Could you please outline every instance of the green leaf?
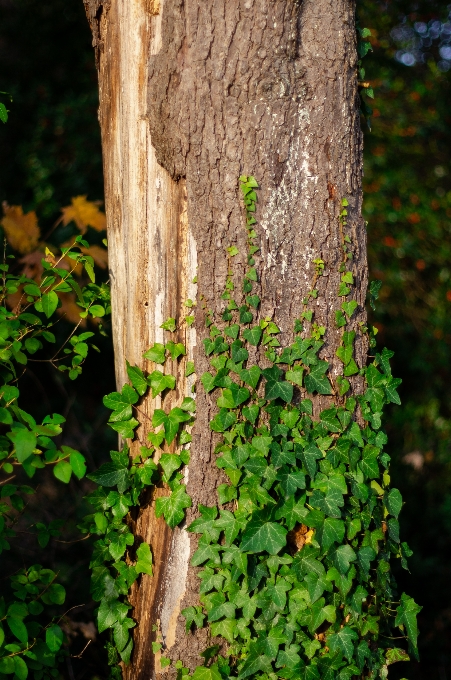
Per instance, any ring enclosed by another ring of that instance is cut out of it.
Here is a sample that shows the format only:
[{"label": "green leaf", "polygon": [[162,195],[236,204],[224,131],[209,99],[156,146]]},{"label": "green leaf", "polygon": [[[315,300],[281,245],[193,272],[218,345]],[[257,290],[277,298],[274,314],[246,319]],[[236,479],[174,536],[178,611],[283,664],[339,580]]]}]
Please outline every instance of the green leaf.
[{"label": "green leaf", "polygon": [[174,361],[180,356],[186,355],[186,349],[184,343],[175,343],[170,341],[166,344],[166,348],[169,352],[173,361]]},{"label": "green leaf", "polygon": [[174,389],[176,384],[176,378],[172,375],[165,375],[161,372],[159,370],[155,370],[148,376],[147,381],[150,386],[152,390],[152,397],[154,398],[164,390],[168,388],[172,390]]},{"label": "green leaf", "polygon": [[340,629],[338,633],[333,634],[327,637],[327,644],[332,652],[341,651],[350,663],[354,655],[354,641],[358,640],[359,636],[353,629],[348,626],[345,626]]},{"label": "green leaf", "polygon": [[257,346],[260,341],[262,334],[262,330],[259,326],[255,326],[250,329],[245,329],[242,333],[243,337],[253,346]]},{"label": "green leaf", "polygon": [[86,464],[85,457],[77,451],[72,451],[70,454],[69,461],[73,472],[78,479],[82,479],[86,473]]},{"label": "green leaf", "polygon": [[236,413],[229,411],[225,408],[221,408],[218,414],[214,417],[210,423],[210,429],[217,432],[224,432],[229,428],[236,422],[237,418]]},{"label": "green leaf", "polygon": [[21,618],[14,616],[7,616],[6,620],[7,624],[11,631],[11,632],[20,642],[25,643],[28,641],[28,632],[26,627]]},{"label": "green leaf", "polygon": [[286,538],[287,530],[278,523],[267,521],[262,517],[257,519],[252,519],[247,525],[242,537],[240,548],[243,551],[247,551],[256,553],[265,551],[273,555],[279,552],[286,544]]},{"label": "green leaf", "polygon": [[185,376],[187,377],[195,373],[196,372],[195,367],[194,361],[188,361],[186,365]]},{"label": "green leaf", "polygon": [[169,318],[162,324],[161,324],[160,328],[161,328],[168,331],[173,332],[176,330],[176,323],[174,318]]},{"label": "green leaf", "polygon": [[256,309],[257,309],[261,301],[259,296],[257,295],[253,295],[251,296],[247,296],[246,298],[246,302],[252,307]]},{"label": "green leaf", "polygon": [[413,599],[404,593],[401,596],[401,602],[397,609],[397,613],[395,623],[396,626],[404,626],[406,632],[415,657],[418,661],[418,654],[417,639],[418,635],[417,618],[417,614],[421,611],[422,607],[416,604]]},{"label": "green leaf", "polygon": [[162,467],[167,481],[169,480],[173,473],[175,471],[179,469],[183,463],[181,459],[180,455],[174,454],[163,454],[158,461]]},{"label": "green leaf", "polygon": [[135,366],[131,366],[128,361],[126,362],[127,368],[127,373],[130,380],[133,386],[141,397],[146,393],[148,388],[148,384],[143,372],[139,367]]},{"label": "green leaf", "polygon": [[338,309],[335,313],[335,321],[338,328],[342,327],[346,325],[346,319],[342,311]]},{"label": "green leaf", "polygon": [[134,418],[129,419],[131,420],[109,423],[109,426],[125,439],[130,438],[131,440],[134,436],[134,430],[140,423]]},{"label": "green leaf", "polygon": [[239,375],[242,380],[253,388],[256,388],[261,375],[261,369],[257,366],[253,366],[248,369],[242,369]]},{"label": "green leaf", "polygon": [[386,665],[388,666],[394,663],[401,661],[408,661],[411,659],[408,655],[403,649],[397,648],[393,648],[386,651]]},{"label": "green leaf", "polygon": [[5,674],[13,674],[15,671],[15,663],[14,658],[6,656],[7,657],[0,658],[0,673]]},{"label": "green leaf", "polygon": [[179,524],[185,517],[185,508],[191,507],[192,503],[190,496],[186,493],[186,489],[185,485],[181,484],[173,491],[169,497],[160,497],[156,499],[155,513],[157,518],[164,514],[165,520],[170,527],[173,528]]},{"label": "green leaf", "polygon": [[54,475],[56,478],[65,483],[69,483],[72,473],[72,468],[69,462],[63,460],[58,462],[53,469]]},{"label": "green leaf", "polygon": [[305,475],[302,471],[298,471],[285,466],[278,472],[277,478],[286,497],[292,496],[296,493],[297,489],[306,489]]},{"label": "green leaf", "polygon": [[224,619],[215,623],[212,623],[210,627],[212,636],[221,636],[226,639],[229,643],[233,643],[235,631],[237,623],[236,619]]},{"label": "green leaf", "polygon": [[192,680],[222,680],[221,672],[220,674],[217,664],[213,664],[213,665],[209,667],[203,666],[198,666],[191,677]]},{"label": "green leaf", "polygon": [[215,376],[208,372],[206,372],[202,374],[201,379],[202,384],[204,388],[207,393],[213,390],[215,386]]},{"label": "green leaf", "polygon": [[398,489],[392,488],[386,495],[384,501],[386,507],[390,514],[392,514],[397,519],[402,508],[402,496]]},{"label": "green leaf", "polygon": [[51,317],[55,311],[58,305],[58,296],[56,292],[52,291],[48,293],[44,293],[41,298],[40,302],[42,306],[42,310],[48,319]]},{"label": "green leaf", "polygon": [[118,486],[123,486],[128,478],[129,476],[128,467],[118,462],[109,462],[104,464],[96,471],[88,475],[87,478],[95,482],[101,486],[107,487]]},{"label": "green leaf", "polygon": [[143,542],[137,549],[137,561],[135,567],[136,573],[144,573],[152,576],[152,555],[150,547],[147,543]]},{"label": "green leaf", "polygon": [[47,629],[45,637],[48,648],[53,652],[57,652],[61,648],[63,641],[63,632],[59,625],[54,625]]},{"label": "green leaf", "polygon": [[37,444],[37,437],[31,432],[25,428],[23,429],[16,429],[7,433],[7,437],[13,442],[15,448],[18,461],[22,463],[30,456],[31,456]]},{"label": "green leaf", "polygon": [[304,383],[306,388],[309,393],[317,392],[318,394],[331,395],[331,386],[328,378],[324,375],[330,364],[326,361],[318,361],[318,363],[310,368],[310,372],[305,376]]},{"label": "green leaf", "polygon": [[14,680],[25,680],[28,676],[28,668],[23,658],[17,655],[14,658]]},{"label": "green leaf", "polygon": [[331,546],[335,543],[341,544],[344,538],[345,530],[345,523],[341,520],[336,518],[326,517],[321,527],[317,531],[316,537],[321,546],[324,551],[328,551]]},{"label": "green leaf", "polygon": [[343,302],[341,306],[342,309],[348,317],[349,318],[351,318],[358,305],[356,301],[355,300],[351,300],[349,301]]},{"label": "green leaf", "polygon": [[232,383],[229,388],[224,389],[221,396],[217,399],[217,404],[219,408],[227,408],[232,409],[237,407],[244,402],[249,398],[250,394],[249,390],[234,383]]},{"label": "green leaf", "polygon": [[345,544],[338,547],[335,551],[332,558],[335,565],[338,570],[341,574],[346,575],[350,567],[351,562],[355,561],[358,557],[350,545]]},{"label": "green leaf", "polygon": [[143,355],[143,357],[156,363],[161,365],[165,363],[165,345],[161,343],[155,343],[152,347],[147,350]]},{"label": "green leaf", "polygon": [[304,368],[299,366],[297,366],[292,369],[287,371],[285,375],[286,380],[292,382],[301,387],[302,387],[302,383]]},{"label": "green leaf", "polygon": [[[6,123],[8,119],[8,111],[3,103],[0,103],[0,118],[1,122]],[[7,672],[5,671],[0,671],[1,672]]]}]

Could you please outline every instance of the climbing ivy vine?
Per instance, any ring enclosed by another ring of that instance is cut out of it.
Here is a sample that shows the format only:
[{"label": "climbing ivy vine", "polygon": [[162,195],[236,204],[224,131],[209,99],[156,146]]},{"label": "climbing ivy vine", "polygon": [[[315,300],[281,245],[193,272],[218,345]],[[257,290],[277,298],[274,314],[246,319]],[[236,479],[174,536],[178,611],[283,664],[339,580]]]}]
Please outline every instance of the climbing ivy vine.
[{"label": "climbing ivy vine", "polygon": [[[301,678],[305,680],[387,678],[390,664],[409,659],[407,650],[394,643],[404,638],[413,657],[417,659],[417,604],[407,594],[398,592],[391,570],[391,561],[398,558],[407,570],[408,544],[401,542],[398,518],[402,508],[401,492],[390,486],[389,455],[383,451],[387,438],[381,427],[383,410],[388,403],[400,404],[397,388],[401,381],[393,377],[389,363],[393,353],[384,348],[368,366],[358,367],[354,354],[356,330],[350,325],[357,308],[352,260],[353,245],[347,230],[347,200],[343,198],[339,220],[342,243],[341,281],[337,294],[336,326],[344,330],[336,353],[343,366],[342,374],[332,381],[328,361],[319,358],[327,329],[318,325],[308,304],[318,296],[316,285],[328,266],[321,258],[314,259],[315,275],[293,329],[294,341],[287,347],[280,347],[276,322],[259,316],[260,297],[252,291],[259,278],[253,255],[259,250],[256,228],[257,183],[254,177],[244,175],[239,179],[246,212],[248,243],[247,268],[242,282],[245,304],[234,301],[235,282],[230,268],[223,297],[227,305],[217,326],[212,311],[204,311],[209,334],[203,344],[212,368],[199,377],[202,388],[216,398],[217,411],[209,427],[223,438],[215,448],[216,464],[228,480],[217,487],[217,504],[197,507],[199,516],[187,529],[200,537],[190,564],[199,568],[199,606],[183,609],[187,633],[206,624],[219,643],[204,651],[205,662],[192,673],[193,680]],[[152,573],[150,545],[137,545],[124,519],[132,505],[138,505],[142,488],[162,478],[171,494],[157,500],[156,511],[172,528],[181,522],[192,502],[183,483],[183,466],[189,463],[190,428],[194,421],[195,401],[187,396],[177,408],[154,411],[148,445],[130,462],[127,448],[111,454],[111,460],[89,477],[101,486],[89,496],[97,512],[88,518],[86,530],[99,534],[93,557],[93,595],[100,603],[98,613],[99,629],[113,631],[108,648],[114,676],[120,677],[117,660],[129,661],[132,645],[130,630],[135,624],[129,615],[128,590],[139,573]],[[131,438],[138,422],[134,412],[139,398],[151,390],[153,398],[175,388],[175,378],[157,369],[148,374],[128,365],[130,384],[104,398],[111,411],[110,425],[125,438]],[[174,361],[185,355],[185,346],[171,341],[151,347],[143,356],[161,366],[169,355]],[[349,377],[362,375],[366,386],[362,394],[351,394]],[[314,395],[330,396],[328,407],[314,415]],[[263,348],[265,365],[249,362],[249,349]],[[376,346],[373,330],[360,323],[358,332],[367,336],[371,347]],[[190,674],[181,661],[176,662],[179,678]],[[163,447],[177,441],[179,453],[166,453]],[[175,319],[162,325],[170,332],[175,330]],[[377,298],[378,286],[371,286],[371,303]],[[227,252],[231,259],[239,252],[233,245]],[[188,362],[187,374],[195,372],[193,362]],[[165,651],[157,640],[153,651]],[[162,666],[172,661],[163,655]]]}]

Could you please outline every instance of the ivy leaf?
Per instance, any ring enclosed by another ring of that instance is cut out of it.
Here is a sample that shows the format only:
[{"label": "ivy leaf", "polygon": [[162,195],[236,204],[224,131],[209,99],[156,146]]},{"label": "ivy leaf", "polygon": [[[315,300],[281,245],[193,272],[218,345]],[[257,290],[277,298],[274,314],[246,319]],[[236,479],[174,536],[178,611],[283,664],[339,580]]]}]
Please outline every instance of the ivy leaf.
[{"label": "ivy leaf", "polygon": [[117,422],[109,423],[109,426],[125,439],[130,438],[131,440],[134,436],[134,430],[140,423],[134,418],[130,419],[131,420]]},{"label": "ivy leaf", "polygon": [[174,454],[163,454],[158,461],[163,469],[166,479],[169,480],[173,473],[180,468],[183,462],[180,455]]},{"label": "ivy leaf", "polygon": [[186,489],[185,485],[181,484],[171,493],[170,497],[161,497],[157,498],[155,508],[155,514],[157,518],[164,514],[165,520],[170,527],[173,528],[179,524],[185,517],[185,508],[191,507],[192,503],[190,496],[186,493]]},{"label": "ivy leaf", "polygon": [[161,365],[165,363],[165,345],[161,343],[155,343],[152,347],[147,350],[143,355],[143,357],[156,363]]},{"label": "ivy leaf", "polygon": [[237,519],[233,513],[227,510],[220,510],[220,518],[215,522],[216,528],[224,530],[225,541],[227,546],[230,546],[238,535],[240,531],[244,528],[245,522],[241,519]]},{"label": "ivy leaf", "polygon": [[422,607],[416,604],[413,599],[404,593],[401,596],[401,602],[397,609],[395,624],[397,626],[403,625],[407,634],[415,658],[418,659],[418,654],[417,639],[418,635],[417,620],[417,614],[421,611]]},{"label": "ivy leaf", "polygon": [[161,324],[160,328],[173,332],[176,330],[176,323],[174,318],[169,318],[162,324]]},{"label": "ivy leaf", "polygon": [[236,422],[237,418],[236,413],[229,411],[225,408],[221,408],[219,412],[213,419],[210,423],[210,429],[217,432],[224,432],[229,428]]},{"label": "ivy leaf", "polygon": [[279,520],[283,518],[289,531],[293,529],[296,523],[304,521],[308,514],[308,510],[305,506],[305,500],[306,496],[305,495],[299,500],[297,502],[294,496],[287,498],[282,506],[278,508],[275,514],[275,518]]},{"label": "ivy leaf", "polygon": [[221,546],[217,544],[210,544],[209,539],[202,536],[198,543],[198,548],[194,554],[191,560],[191,564],[194,566],[198,566],[202,564],[208,560],[212,560],[214,564],[219,565],[221,561],[219,554]]},{"label": "ivy leaf", "polygon": [[217,663],[209,667],[203,666],[198,666],[195,670],[192,676],[191,675],[192,680],[222,680],[222,676],[218,669]]},{"label": "ivy leaf", "polygon": [[260,341],[262,334],[262,330],[259,326],[255,326],[250,329],[245,329],[242,333],[243,337],[253,346],[257,346]]},{"label": "ivy leaf", "polygon": [[399,395],[396,390],[398,386],[402,383],[402,379],[397,379],[390,377],[389,381],[385,386],[385,392],[388,399],[390,403],[394,403],[400,406],[401,402]]},{"label": "ivy leaf", "polygon": [[215,376],[208,372],[204,372],[201,377],[201,381],[206,392],[208,393],[214,389],[215,385]]},{"label": "ivy leaf", "polygon": [[152,555],[150,547],[147,543],[143,542],[137,549],[137,561],[135,565],[135,569],[137,574],[144,573],[152,576]]},{"label": "ivy leaf", "polygon": [[343,302],[341,306],[342,309],[348,317],[349,318],[351,318],[353,314],[357,307],[357,302],[354,300],[349,300],[351,301]]},{"label": "ivy leaf", "polygon": [[126,384],[123,387],[121,392],[114,392],[107,395],[103,399],[103,403],[105,406],[113,411],[110,420],[119,421],[123,421],[129,419],[132,415],[132,411],[131,406],[137,402],[139,398],[139,396],[135,390],[130,386]]},{"label": "ivy leaf", "polygon": [[311,443],[303,450],[299,445],[295,445],[296,456],[300,457],[306,468],[308,473],[313,480],[316,474],[317,468],[316,460],[319,460],[323,458],[323,455],[321,451],[315,444]]},{"label": "ivy leaf", "polygon": [[185,628],[187,634],[190,630],[193,622],[195,623],[198,628],[200,628],[203,626],[203,622],[205,618],[205,614],[202,613],[202,607],[198,606],[191,606],[181,611],[181,615],[186,619]]},{"label": "ivy leaf", "polygon": [[131,366],[127,360],[126,364],[127,366],[127,373],[130,380],[133,386],[141,397],[146,393],[148,388],[148,384],[146,379],[142,371],[139,367],[135,366]]},{"label": "ivy leaf", "polygon": [[287,371],[285,374],[285,379],[299,386],[302,387],[302,383],[304,368],[299,366],[297,366],[292,369]]},{"label": "ivy leaf", "polygon": [[228,327],[224,329],[224,334],[229,337],[230,337],[235,340],[237,339],[239,334],[240,328],[239,324],[233,324]]},{"label": "ivy leaf", "polygon": [[260,408],[256,405],[255,404],[243,408],[242,411],[244,417],[253,424],[255,424],[260,412]]},{"label": "ivy leaf", "polygon": [[166,350],[168,350],[170,354],[172,360],[174,361],[180,356],[186,355],[186,349],[184,343],[176,343],[169,341],[166,345]]},{"label": "ivy leaf", "polygon": [[253,366],[248,369],[242,369],[239,374],[240,378],[254,389],[256,388],[261,375],[261,369],[257,366]]},{"label": "ivy leaf", "polygon": [[384,501],[386,507],[390,514],[392,514],[397,519],[402,508],[402,496],[398,489],[392,488],[386,495]]},{"label": "ivy leaf", "polygon": [[209,507],[199,504],[198,508],[202,516],[192,522],[187,529],[188,531],[203,534],[206,539],[210,542],[217,542],[220,534],[220,530],[215,521],[217,514],[217,507]]},{"label": "ivy leaf", "polygon": [[268,521],[262,517],[253,519],[248,523],[244,532],[240,546],[241,551],[247,551],[256,553],[265,551],[273,555],[278,553],[286,544],[286,538],[287,530],[278,523]]},{"label": "ivy leaf", "polygon": [[108,487],[117,486],[124,486],[128,479],[129,475],[128,467],[118,462],[109,462],[104,464],[96,471],[88,475],[87,478],[95,482],[101,486]]},{"label": "ivy leaf", "polygon": [[288,403],[292,401],[293,395],[293,385],[287,382],[281,380],[283,373],[276,365],[271,368],[263,370],[263,374],[266,379],[265,390],[265,398],[269,400],[273,400],[280,397],[283,400]]},{"label": "ivy leaf", "polygon": [[297,489],[306,489],[305,474],[301,471],[291,470],[285,466],[278,472],[277,478],[286,497],[292,496],[296,493]]},{"label": "ivy leaf", "polygon": [[354,641],[358,640],[359,636],[353,629],[348,626],[345,626],[339,630],[340,631],[327,637],[327,644],[331,651],[334,652],[341,651],[350,663],[354,655]]},{"label": "ivy leaf", "polygon": [[172,390],[175,387],[176,381],[175,377],[171,375],[165,375],[161,372],[159,370],[155,370],[148,376],[147,380],[152,390],[152,397],[155,398],[159,394],[165,389],[168,388]]},{"label": "ivy leaf", "polygon": [[261,654],[256,651],[252,651],[247,657],[239,672],[238,680],[242,680],[261,671],[265,673],[272,673],[271,659],[265,655]]},{"label": "ivy leaf", "polygon": [[247,350],[243,347],[243,343],[238,339],[233,342],[231,346],[231,350],[232,358],[233,362],[237,364],[244,361],[248,359],[249,354]]},{"label": "ivy leaf", "polygon": [[237,622],[235,619],[225,619],[216,623],[212,623],[210,627],[212,636],[214,637],[219,635],[226,639],[229,643],[233,644]]},{"label": "ivy leaf", "polygon": [[350,567],[351,562],[355,561],[358,557],[350,545],[345,544],[338,547],[335,551],[332,556],[333,561],[336,567],[341,574],[346,575]]},{"label": "ivy leaf", "polygon": [[345,523],[339,519],[330,517],[326,517],[323,523],[316,533],[316,537],[322,548],[326,553],[335,542],[341,544],[344,538],[345,530]]},{"label": "ivy leaf", "polygon": [[223,389],[222,396],[218,398],[217,402],[218,408],[226,408],[233,409],[237,407],[244,402],[249,398],[250,394],[249,390],[247,388],[241,387],[235,383],[232,383],[229,388]]},{"label": "ivy leaf", "polygon": [[309,393],[317,392],[318,394],[331,395],[331,387],[329,379],[324,375],[330,364],[326,361],[318,361],[318,363],[310,368],[310,372],[305,376],[304,383],[306,388]]},{"label": "ivy leaf", "polygon": [[267,593],[271,600],[280,610],[284,609],[286,602],[287,598],[286,593],[292,588],[292,584],[287,581],[283,578],[278,578],[275,584],[268,584],[267,589]]}]

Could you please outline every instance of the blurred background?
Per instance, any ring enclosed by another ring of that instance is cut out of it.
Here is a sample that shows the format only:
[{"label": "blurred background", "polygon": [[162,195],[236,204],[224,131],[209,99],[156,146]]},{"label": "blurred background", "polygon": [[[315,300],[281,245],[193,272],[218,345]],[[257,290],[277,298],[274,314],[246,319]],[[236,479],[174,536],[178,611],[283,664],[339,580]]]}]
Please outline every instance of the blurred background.
[{"label": "blurred background", "polygon": [[[362,117],[365,134],[364,213],[368,223],[370,275],[384,282],[372,321],[379,328],[378,343],[395,351],[393,373],[404,380],[400,390],[402,407],[392,406],[385,423],[392,460],[392,476],[406,503],[402,513],[402,537],[414,551],[409,572],[397,573],[400,588],[412,595],[423,608],[419,618],[421,663],[395,664],[390,670],[391,680],[451,680],[451,161],[451,5],[439,0],[358,0],[360,26],[371,28],[373,50],[365,59],[366,77],[374,92],[370,130]],[[54,225],[74,197],[86,196],[88,201],[102,201],[103,189],[100,137],[97,116],[97,81],[90,35],[81,0],[0,0],[0,87],[13,97],[0,96],[10,111],[8,124],[0,124],[0,200],[36,213],[41,235],[39,245],[64,243],[78,232],[75,221]],[[68,607],[78,607],[68,614],[66,625],[73,657],[67,667],[68,679],[105,678],[106,669],[101,640],[96,638],[87,567],[90,557],[90,541],[80,541],[76,524],[87,510],[82,498],[90,483],[73,481],[63,489],[51,476],[42,478],[38,504],[47,521],[65,519],[62,543],[53,538],[45,552],[46,565],[58,571],[68,593]],[[67,418],[64,443],[84,452],[92,470],[115,445],[115,434],[105,426],[108,416],[101,397],[114,389],[113,356],[108,322],[103,322],[103,333],[94,340],[102,353],[89,357],[81,377],[73,382],[47,364],[37,362],[23,377],[22,390],[30,395],[23,407],[38,417],[56,410]],[[39,558],[36,536],[26,536],[11,552],[28,564]],[[100,245],[103,236],[101,223],[87,220],[87,239]],[[70,331],[70,322],[63,319],[57,328],[62,340]],[[10,573],[11,558],[2,554],[1,576]],[[91,638],[91,643],[80,659],[75,658]],[[100,280],[107,276],[99,258]],[[34,508],[31,502],[27,510],[31,518]],[[79,210],[88,205],[79,201]]]}]

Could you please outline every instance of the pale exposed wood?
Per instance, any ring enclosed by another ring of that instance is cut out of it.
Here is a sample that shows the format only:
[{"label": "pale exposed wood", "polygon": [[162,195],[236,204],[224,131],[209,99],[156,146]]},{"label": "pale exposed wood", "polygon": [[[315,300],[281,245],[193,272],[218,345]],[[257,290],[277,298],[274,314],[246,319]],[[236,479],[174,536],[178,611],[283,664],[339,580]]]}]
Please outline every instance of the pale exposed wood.
[{"label": "pale exposed wood", "polygon": [[[185,181],[175,182],[157,162],[151,142],[147,117],[147,65],[149,53],[156,54],[161,47],[161,2],[157,0],[114,0],[106,5],[87,3],[87,10],[96,40],[99,75],[100,102],[99,117],[101,126],[105,183],[105,200],[107,217],[113,327],[117,385],[119,390],[127,380],[125,359],[151,372],[155,367],[141,356],[151,344],[172,339],[184,342],[192,359],[196,331],[185,327],[172,336],[159,327],[169,317],[183,317],[189,312],[183,304],[187,298],[196,299],[196,286],[191,283],[196,273],[196,247],[187,222]],[[149,667],[149,638],[156,639],[151,627],[160,621],[163,638],[174,642],[176,622],[185,590],[190,544],[185,530],[178,529],[173,533],[162,519],[155,520],[154,507],[156,497],[167,492],[159,487],[132,523],[135,535],[150,544],[155,565],[153,578],[144,575],[133,590],[131,600],[135,607],[133,615],[139,624],[135,630],[135,649],[132,666],[125,670],[125,677],[133,677],[137,668]],[[132,449],[136,454],[145,442],[151,415],[155,407],[161,407],[161,399],[144,398],[139,405],[138,420],[142,423]],[[182,360],[166,368],[177,377],[177,392],[165,400],[164,407],[176,405],[189,393],[194,378],[184,378],[186,360]]]}]

